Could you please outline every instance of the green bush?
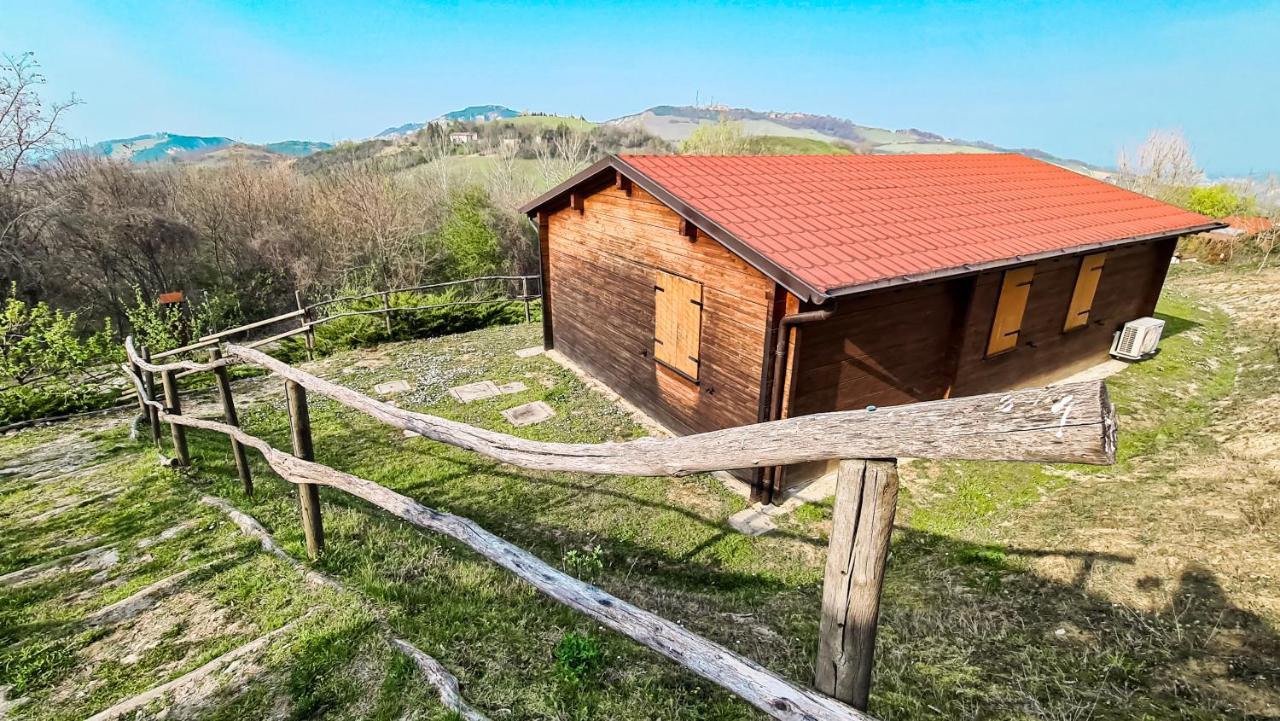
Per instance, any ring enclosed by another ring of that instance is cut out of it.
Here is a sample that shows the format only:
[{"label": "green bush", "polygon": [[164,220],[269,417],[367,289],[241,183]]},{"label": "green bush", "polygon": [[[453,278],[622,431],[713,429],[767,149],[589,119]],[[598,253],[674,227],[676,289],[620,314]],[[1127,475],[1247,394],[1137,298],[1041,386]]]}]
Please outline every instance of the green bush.
[{"label": "green bush", "polygon": [[561,681],[571,685],[580,684],[596,674],[603,664],[604,657],[599,640],[593,635],[576,632],[565,633],[554,650],[556,674]]},{"label": "green bush", "polygon": [[122,351],[115,341],[110,323],[105,321],[102,328],[85,336],[80,331],[76,314],[54,309],[42,302],[32,305],[16,297],[16,289],[11,287],[0,313],[0,423],[8,423],[102,407],[118,396],[119,388],[114,365],[124,358]]},{"label": "green bush", "polygon": [[1257,212],[1256,201],[1250,197],[1242,197],[1224,183],[1211,186],[1200,186],[1189,189],[1187,197],[1186,206],[1189,210],[1215,218],[1244,214],[1249,215]]},{"label": "green bush", "polygon": [[[525,322],[524,305],[521,301],[496,300],[488,303],[416,310],[392,311],[389,334],[382,314],[349,315],[319,324],[315,331],[315,347],[318,354],[324,355],[341,350],[371,346],[387,342],[455,334],[498,325],[511,325]],[[457,289],[436,293],[408,292],[391,293],[389,303],[392,308],[412,308],[464,301],[472,298]],[[354,312],[382,309],[382,296],[375,296],[328,306],[325,314],[332,317]],[[300,335],[283,341],[277,354],[281,359],[294,362],[305,357],[305,341]],[[532,321],[541,321],[540,304],[534,300],[531,311]]]}]

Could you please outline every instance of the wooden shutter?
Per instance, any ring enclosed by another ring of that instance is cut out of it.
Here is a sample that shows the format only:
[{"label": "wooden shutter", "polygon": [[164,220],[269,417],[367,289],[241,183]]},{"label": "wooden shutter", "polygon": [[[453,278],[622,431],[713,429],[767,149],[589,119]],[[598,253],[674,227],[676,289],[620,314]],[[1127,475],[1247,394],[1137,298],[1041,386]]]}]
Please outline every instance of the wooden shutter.
[{"label": "wooden shutter", "polygon": [[1035,266],[1027,266],[1009,270],[1005,272],[987,349],[988,356],[1011,350],[1016,347],[1035,271]]},{"label": "wooden shutter", "polygon": [[655,271],[655,320],[654,357],[660,363],[695,381],[699,379],[700,345],[703,289],[701,283],[661,271]]},{"label": "wooden shutter", "polygon": [[1103,252],[1085,256],[1081,262],[1063,329],[1064,332],[1087,326],[1092,305],[1100,280],[1107,253]]}]

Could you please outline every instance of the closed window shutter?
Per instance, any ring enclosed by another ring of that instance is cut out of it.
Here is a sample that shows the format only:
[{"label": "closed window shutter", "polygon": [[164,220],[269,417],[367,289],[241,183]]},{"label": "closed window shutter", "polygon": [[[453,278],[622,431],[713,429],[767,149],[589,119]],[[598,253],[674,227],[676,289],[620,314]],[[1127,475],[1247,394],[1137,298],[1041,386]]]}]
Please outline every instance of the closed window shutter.
[{"label": "closed window shutter", "polygon": [[654,358],[660,363],[695,381],[699,379],[701,325],[703,288],[701,283],[661,271],[655,271],[655,321]]},{"label": "closed window shutter", "polygon": [[1082,259],[1063,329],[1064,332],[1083,327],[1088,324],[1091,309],[1106,259],[1107,253],[1103,252],[1086,256]]},{"label": "closed window shutter", "polygon": [[987,349],[988,356],[1008,351],[1016,347],[1035,271],[1035,266],[1027,266],[1009,270],[1005,272]]}]

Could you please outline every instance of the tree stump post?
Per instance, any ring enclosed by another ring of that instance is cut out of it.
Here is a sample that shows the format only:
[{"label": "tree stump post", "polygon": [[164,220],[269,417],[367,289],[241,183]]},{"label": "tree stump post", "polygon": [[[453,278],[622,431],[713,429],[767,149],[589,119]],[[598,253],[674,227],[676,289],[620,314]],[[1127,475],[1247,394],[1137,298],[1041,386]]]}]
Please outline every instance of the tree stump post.
[{"label": "tree stump post", "polygon": [[[291,437],[294,456],[307,461],[314,461],[314,455],[306,393],[305,388],[289,379],[286,385],[291,431]],[[318,488],[315,484],[300,483],[296,484],[304,533],[308,555],[314,560],[324,551],[324,536]]]},{"label": "tree stump post", "polygon": [[824,582],[815,681],[818,690],[863,711],[867,711],[881,592],[898,493],[897,460],[845,460],[840,463]]},{"label": "tree stump post", "polygon": [[314,359],[315,342],[314,329],[311,322],[309,309],[306,306],[301,291],[295,289],[295,300],[297,308],[301,313],[300,320],[301,325],[304,329],[304,337],[306,348],[307,357],[309,361]]},{"label": "tree stump post", "polygon": [[[216,378],[218,389],[224,412],[224,419],[228,425],[239,427],[237,414],[234,404],[228,373],[226,366],[218,366],[213,371]],[[244,446],[235,438],[231,438],[230,443],[238,475],[242,483],[243,489],[247,496],[253,496],[253,484],[248,461]],[[216,346],[211,348],[209,354],[211,361],[219,361],[222,357],[221,350]]]},{"label": "tree stump post", "polygon": [[[162,371],[162,381],[165,399],[166,414],[174,415],[181,415],[181,407],[176,372],[172,370]],[[184,427],[174,423],[169,423],[174,450],[176,465],[183,466],[190,466],[189,452]]]},{"label": "tree stump post", "polygon": [[[161,427],[158,408],[147,405],[147,412],[151,435],[153,443],[158,449],[161,445]],[[155,382],[154,373],[150,371],[144,371],[141,377],[148,401],[156,401]],[[151,357],[149,350],[144,346],[140,350],[142,359],[149,364]]]}]

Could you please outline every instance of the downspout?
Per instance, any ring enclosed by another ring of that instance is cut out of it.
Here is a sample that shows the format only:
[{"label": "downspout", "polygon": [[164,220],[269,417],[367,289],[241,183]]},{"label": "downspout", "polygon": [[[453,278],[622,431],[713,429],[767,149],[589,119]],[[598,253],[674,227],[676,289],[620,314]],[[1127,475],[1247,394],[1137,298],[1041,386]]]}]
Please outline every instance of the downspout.
[{"label": "downspout", "polygon": [[[801,312],[783,316],[779,321],[773,361],[773,369],[768,420],[772,421],[781,419],[784,383],[791,332],[793,328],[806,324],[826,320],[832,317],[836,310],[836,304],[832,303],[830,307],[819,310]],[[772,504],[774,496],[782,489],[777,488],[782,466],[773,466],[765,469],[763,483],[764,497],[760,500],[766,504]]]}]

